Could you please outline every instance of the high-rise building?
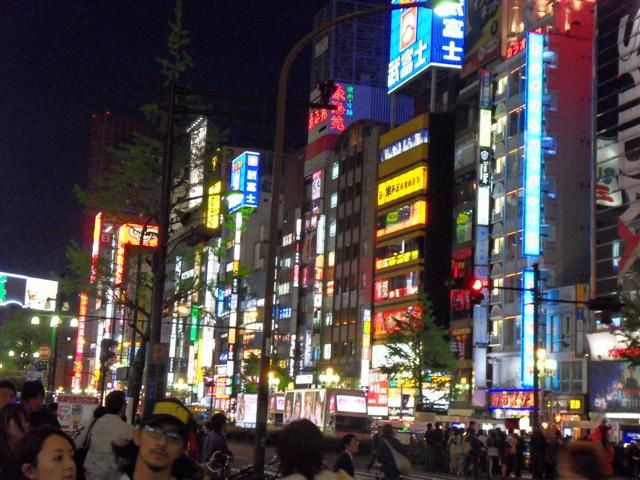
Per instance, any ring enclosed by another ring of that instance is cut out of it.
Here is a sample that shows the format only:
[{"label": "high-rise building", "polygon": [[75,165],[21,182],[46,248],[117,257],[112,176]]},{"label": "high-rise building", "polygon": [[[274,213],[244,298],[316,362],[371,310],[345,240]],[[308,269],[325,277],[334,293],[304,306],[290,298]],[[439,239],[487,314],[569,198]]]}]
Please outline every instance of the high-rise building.
[{"label": "high-rise building", "polygon": [[[454,413],[471,413],[474,407],[505,418],[528,416],[533,384],[533,368],[536,352],[544,352],[557,363],[556,380],[547,377],[541,385],[554,389],[568,375],[576,380],[586,378],[583,342],[558,351],[558,327],[553,319],[563,310],[545,304],[546,321],[539,324],[539,343],[534,345],[533,302],[527,292],[532,288],[534,263],[540,267],[541,289],[557,296],[576,291],[567,300],[585,297],[583,285],[589,278],[589,205],[591,170],[589,161],[591,68],[593,14],[591,2],[562,3],[546,10],[535,3],[502,3],[508,8],[506,38],[512,37],[514,41],[505,48],[503,58],[495,60],[463,83],[459,97],[456,148],[456,190],[455,205],[456,235],[452,261],[454,276],[481,279],[492,286],[481,305],[470,305],[468,292],[452,291],[453,324],[451,333],[460,338],[460,378],[466,378],[452,387],[458,395]],[[568,319],[566,330],[583,336],[585,318],[576,313]],[[562,391],[584,396],[586,384],[581,383],[579,391]]]},{"label": "high-rise building", "polygon": [[[312,46],[311,91],[321,82],[332,80],[337,82],[384,87],[387,79],[385,69],[380,67],[386,64],[388,54],[389,16],[384,13],[368,15],[337,25],[314,40]],[[341,16],[385,4],[387,0],[330,0],[328,4],[314,16],[314,27]]]}]

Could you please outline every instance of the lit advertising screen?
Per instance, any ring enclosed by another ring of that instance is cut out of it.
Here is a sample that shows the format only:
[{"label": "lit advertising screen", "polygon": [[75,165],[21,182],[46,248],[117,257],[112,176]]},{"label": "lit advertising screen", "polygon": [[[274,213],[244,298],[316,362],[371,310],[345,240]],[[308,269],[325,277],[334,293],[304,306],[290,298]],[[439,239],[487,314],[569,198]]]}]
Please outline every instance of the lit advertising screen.
[{"label": "lit advertising screen", "polygon": [[397,328],[396,321],[406,321],[413,314],[419,315],[422,310],[421,306],[415,306],[411,307],[381,311],[379,310],[374,313],[373,320],[374,336],[385,335]]},{"label": "lit advertising screen", "polygon": [[377,221],[378,228],[377,231],[377,237],[378,239],[396,232],[399,232],[418,225],[425,225],[427,221],[427,204],[425,200],[419,200],[410,204],[399,207],[379,217]]},{"label": "lit advertising screen", "polygon": [[361,413],[366,414],[367,412],[366,400],[364,396],[360,396],[337,394],[336,397],[336,411],[339,413]]},{"label": "lit advertising screen", "polygon": [[15,304],[25,308],[46,311],[55,311],[58,286],[58,282],[50,280],[36,278],[13,274],[4,272],[0,272],[0,306],[8,304]]},{"label": "lit advertising screen", "polygon": [[411,272],[397,276],[376,280],[374,286],[374,301],[380,301],[400,298],[417,294],[420,284],[421,272]]},{"label": "lit advertising screen", "polygon": [[589,402],[590,412],[640,412],[640,372],[626,361],[591,361],[588,368]]},{"label": "lit advertising screen", "polygon": [[307,419],[322,428],[324,424],[326,390],[296,390],[286,392],[285,396],[284,415],[283,421],[286,424],[296,420]]},{"label": "lit advertising screen", "polygon": [[246,151],[241,154],[232,160],[231,171],[231,191],[239,195],[230,195],[228,200],[229,208],[229,212],[233,212],[242,207],[257,207],[259,199],[259,177],[260,155],[258,152]]},{"label": "lit advertising screen", "polygon": [[[390,94],[423,72],[431,65],[435,65],[453,68],[460,68],[464,57],[465,25],[465,1],[461,0],[457,6],[452,6],[443,16],[435,15],[431,9],[422,7],[413,7],[397,9],[391,12],[391,29],[387,87]],[[392,0],[392,4],[402,4],[404,0]]]},{"label": "lit advertising screen", "polygon": [[542,111],[544,68],[543,61],[544,35],[536,33],[527,33],[526,52],[526,83],[524,153],[523,183],[524,187],[523,210],[523,256],[540,256],[541,246],[540,236],[542,199],[541,194],[542,166],[543,157],[542,150],[542,128],[543,116]]},{"label": "lit advertising screen", "polygon": [[236,425],[247,427],[251,427],[255,426],[257,415],[257,394],[239,394],[237,399],[236,418]]}]

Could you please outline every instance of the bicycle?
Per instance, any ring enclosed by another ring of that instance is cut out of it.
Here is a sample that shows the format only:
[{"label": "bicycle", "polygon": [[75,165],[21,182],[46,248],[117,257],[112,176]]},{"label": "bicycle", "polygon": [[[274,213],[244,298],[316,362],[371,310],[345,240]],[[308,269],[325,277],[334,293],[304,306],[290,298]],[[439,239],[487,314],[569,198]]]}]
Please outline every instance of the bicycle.
[{"label": "bicycle", "polygon": [[276,480],[279,476],[279,467],[273,474],[266,471],[277,464],[277,457],[274,456],[265,466],[265,472],[261,475],[257,474],[253,465],[249,465],[235,471],[231,468],[232,456],[221,452],[215,452],[210,461],[204,465],[204,469],[208,473],[211,480]]}]

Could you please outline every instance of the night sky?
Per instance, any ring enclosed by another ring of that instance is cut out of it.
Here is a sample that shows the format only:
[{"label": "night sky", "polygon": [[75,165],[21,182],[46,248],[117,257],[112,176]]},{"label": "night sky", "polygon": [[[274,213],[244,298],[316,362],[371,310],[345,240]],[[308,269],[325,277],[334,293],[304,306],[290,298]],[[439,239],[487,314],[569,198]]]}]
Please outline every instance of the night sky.
[{"label": "night sky", "polygon": [[[71,239],[82,237],[82,208],[75,199],[71,187],[85,182],[88,151],[88,130],[90,114],[108,111],[123,116],[135,115],[142,104],[161,99],[162,78],[155,58],[164,54],[174,0],[45,1],[1,0],[0,6],[0,107],[0,271],[46,277],[65,268],[64,249]],[[234,96],[251,95],[274,97],[280,66],[291,46],[311,29],[313,15],[325,5],[325,0],[286,1],[282,0],[184,0],[184,24],[191,34],[190,51],[196,66],[187,78],[189,84]],[[301,100],[308,96],[310,50],[301,54],[290,79],[291,97]],[[289,132],[289,144],[304,137],[301,125],[297,131]]]}]

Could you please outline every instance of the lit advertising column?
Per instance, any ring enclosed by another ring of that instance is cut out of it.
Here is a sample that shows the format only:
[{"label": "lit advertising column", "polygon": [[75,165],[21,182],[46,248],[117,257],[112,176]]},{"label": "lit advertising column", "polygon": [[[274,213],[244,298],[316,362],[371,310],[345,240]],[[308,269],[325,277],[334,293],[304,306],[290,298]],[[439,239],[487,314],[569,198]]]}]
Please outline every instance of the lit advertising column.
[{"label": "lit advertising column", "polygon": [[[542,137],[543,133],[543,113],[542,108],[544,84],[544,65],[543,61],[544,43],[544,35],[536,33],[526,33],[526,82],[524,152],[523,179],[523,257],[538,257],[541,253],[541,240],[540,236],[542,199],[541,185],[543,169]],[[523,387],[536,387],[535,375],[536,333],[537,326],[534,321],[535,314],[531,292],[526,292],[522,295],[521,382]],[[533,270],[526,270],[523,274],[522,287],[526,289],[534,288]]]},{"label": "lit advertising column", "polygon": [[[478,146],[478,186],[476,198],[476,216],[474,262],[474,278],[482,279],[488,285],[489,271],[489,239],[490,185],[491,181],[490,172],[493,153],[491,137],[492,107],[491,74],[486,70],[479,70],[480,85]],[[488,303],[487,298],[488,291],[482,304],[473,306],[473,354],[474,372],[472,405],[478,407],[486,406],[487,368],[487,357]]]}]

